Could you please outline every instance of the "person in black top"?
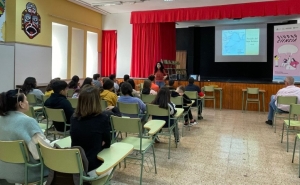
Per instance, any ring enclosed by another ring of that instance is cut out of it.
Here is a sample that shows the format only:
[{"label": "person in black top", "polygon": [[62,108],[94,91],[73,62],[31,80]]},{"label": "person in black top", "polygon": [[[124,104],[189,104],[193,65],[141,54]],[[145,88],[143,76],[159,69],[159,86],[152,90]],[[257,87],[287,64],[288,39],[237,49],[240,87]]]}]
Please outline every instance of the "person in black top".
[{"label": "person in black top", "polygon": [[[201,91],[199,86],[194,85],[194,78],[190,77],[188,80],[189,84],[185,87],[185,91],[197,91],[198,93],[198,95]],[[198,118],[199,120],[203,119],[202,114],[201,116],[202,112],[202,101],[200,100],[198,100],[198,106],[199,104],[198,113]],[[195,106],[196,106],[196,102],[192,105]]]},{"label": "person in black top", "polygon": [[[183,86],[179,86],[176,90],[177,91],[171,91],[171,97],[175,97],[182,96],[183,100],[183,104],[185,104],[182,106],[187,106],[187,104],[191,104],[192,102],[190,98],[185,94],[184,95],[185,89]],[[187,111],[188,111],[188,115],[185,115],[184,120],[185,118],[185,122],[184,124],[185,126],[189,125],[188,120],[189,117],[190,121],[190,125],[194,125],[198,123],[193,118],[191,111],[188,107],[185,107],[184,110]],[[181,108],[181,106],[176,106],[177,108]]]},{"label": "person in black top", "polygon": [[176,90],[176,88],[174,86],[174,80],[169,80],[168,85],[165,86],[168,87],[170,91]]},{"label": "person in black top", "polygon": [[105,148],[109,148],[111,143],[110,130],[111,130],[109,120],[110,117],[106,114],[102,112],[100,103],[99,89],[93,86],[89,86],[82,89],[78,101],[78,105],[73,116],[71,118],[71,130],[70,128],[71,144],[73,146],[81,146],[84,150],[87,158],[89,162],[88,171],[90,176],[95,176],[96,174],[94,170],[98,168],[103,162],[97,158],[97,154]]},{"label": "person in black top", "polygon": [[[52,88],[54,92],[55,93],[52,93],[50,97],[45,101],[44,106],[49,108],[56,109],[63,109],[67,120],[67,124],[70,124],[70,118],[74,112],[74,108],[73,110],[71,103],[67,100],[67,90],[68,84],[64,81],[59,80],[52,83]],[[57,131],[64,132],[64,123],[58,122],[54,122],[53,120],[54,127],[55,127]],[[67,130],[71,129],[67,126],[66,129]]]}]

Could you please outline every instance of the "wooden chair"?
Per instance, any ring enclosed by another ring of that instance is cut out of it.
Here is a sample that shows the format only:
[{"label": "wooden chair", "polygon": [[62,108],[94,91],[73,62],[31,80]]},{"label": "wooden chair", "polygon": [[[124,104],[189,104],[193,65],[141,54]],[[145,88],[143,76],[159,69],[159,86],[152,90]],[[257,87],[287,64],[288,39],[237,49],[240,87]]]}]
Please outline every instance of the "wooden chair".
[{"label": "wooden chair", "polygon": [[[62,173],[79,174],[79,180],[81,185],[85,181],[92,182],[92,184],[101,185],[108,184],[118,163],[124,159],[133,149],[133,146],[128,144],[122,143],[117,143],[113,144],[110,148],[105,149],[100,152],[97,157],[104,162],[96,171],[98,177],[91,177],[84,175],[84,172],[81,155],[79,149],[58,149],[50,148],[46,146],[39,142],[37,146],[39,150],[40,159],[44,165],[51,169]],[[102,173],[103,174],[112,169],[112,171],[110,174],[103,177],[99,177]]]},{"label": "wooden chair", "polygon": [[[18,140],[16,141],[0,141],[0,160],[7,163],[22,164],[24,165],[25,171],[24,177],[25,181],[24,182],[20,182],[18,183],[26,184],[33,183],[37,184],[38,183],[43,184],[44,179],[44,175],[43,173],[44,169],[42,164],[39,162],[35,163],[31,163],[30,160],[27,147],[24,141],[22,140]],[[40,179],[36,181],[32,182],[29,182],[28,176],[29,176],[28,172],[30,172],[30,168],[38,168],[36,167],[40,167]]]}]

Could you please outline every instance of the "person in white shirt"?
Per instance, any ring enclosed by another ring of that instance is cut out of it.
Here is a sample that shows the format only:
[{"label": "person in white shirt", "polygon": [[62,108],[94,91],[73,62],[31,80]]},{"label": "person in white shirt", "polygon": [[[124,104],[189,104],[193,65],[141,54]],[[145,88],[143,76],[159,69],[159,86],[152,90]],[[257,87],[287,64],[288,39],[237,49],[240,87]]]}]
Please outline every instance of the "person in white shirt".
[{"label": "person in white shirt", "polygon": [[278,111],[281,112],[289,112],[289,110],[290,106],[281,104],[277,105],[277,96],[297,96],[298,98],[298,103],[300,103],[300,88],[295,86],[294,83],[294,78],[290,76],[289,76],[285,78],[284,82],[286,86],[278,91],[276,95],[272,95],[271,98],[271,100],[269,104],[269,108],[268,119],[266,122],[266,124],[272,125],[273,123],[274,112],[278,107]]}]

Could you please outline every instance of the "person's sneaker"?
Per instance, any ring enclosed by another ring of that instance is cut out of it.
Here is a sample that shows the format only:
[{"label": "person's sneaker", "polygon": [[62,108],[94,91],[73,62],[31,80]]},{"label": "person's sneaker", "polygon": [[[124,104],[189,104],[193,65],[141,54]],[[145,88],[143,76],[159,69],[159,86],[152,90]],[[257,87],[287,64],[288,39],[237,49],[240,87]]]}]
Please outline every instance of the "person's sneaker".
[{"label": "person's sneaker", "polygon": [[202,120],[203,118],[203,117],[199,115],[198,118],[198,120]]},{"label": "person's sneaker", "polygon": [[155,138],[155,143],[160,143],[160,141],[158,137]]},{"label": "person's sneaker", "polygon": [[267,120],[265,123],[269,125],[273,125],[272,120]]},{"label": "person's sneaker", "polygon": [[175,142],[179,143],[181,141],[179,139],[175,139]]},{"label": "person's sneaker", "polygon": [[190,125],[188,124],[190,123],[186,122],[184,123],[184,127],[186,127]]}]

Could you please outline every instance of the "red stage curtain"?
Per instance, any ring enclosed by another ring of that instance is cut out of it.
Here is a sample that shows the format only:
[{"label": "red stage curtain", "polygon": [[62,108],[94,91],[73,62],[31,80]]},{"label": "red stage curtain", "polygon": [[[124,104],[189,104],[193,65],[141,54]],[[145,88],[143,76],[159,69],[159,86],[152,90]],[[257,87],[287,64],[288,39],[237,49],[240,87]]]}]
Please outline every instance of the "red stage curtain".
[{"label": "red stage curtain", "polygon": [[102,33],[102,45],[101,64],[101,75],[104,76],[108,76],[111,74],[116,74],[116,67],[117,47],[117,31],[115,30],[103,30]]},{"label": "red stage curtain", "polygon": [[200,20],[227,19],[251,17],[268,16],[290,15],[295,14],[300,14],[300,0],[283,0],[279,1],[273,1],[259,2],[229,5],[213,6],[208,7],[188,8],[161,10],[133,12],[131,12],[131,24],[144,23],[150,23],[173,22],[183,21]]},{"label": "red stage curtain", "polygon": [[176,56],[176,38],[175,33],[176,35],[175,23],[155,23],[151,24],[133,24],[132,54],[131,71],[131,77],[148,77],[149,75],[154,73],[154,68],[156,63],[162,59],[175,60]]}]

